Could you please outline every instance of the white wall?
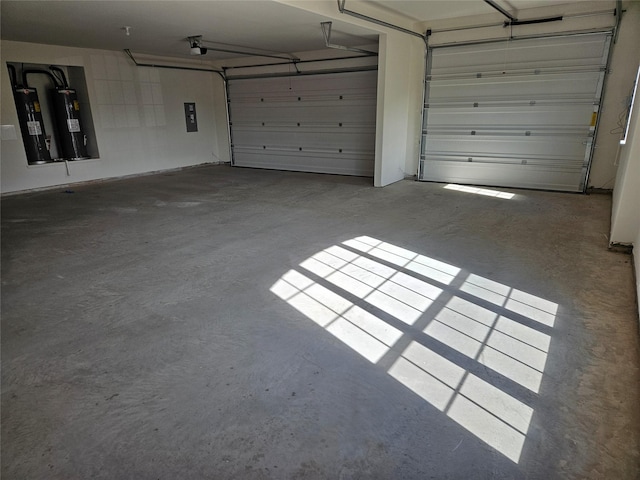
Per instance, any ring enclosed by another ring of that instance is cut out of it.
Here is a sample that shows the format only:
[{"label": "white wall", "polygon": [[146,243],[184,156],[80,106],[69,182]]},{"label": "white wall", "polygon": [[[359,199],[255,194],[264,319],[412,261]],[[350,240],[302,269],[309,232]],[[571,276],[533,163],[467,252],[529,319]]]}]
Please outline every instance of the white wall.
[{"label": "white wall", "polygon": [[[635,275],[636,283],[636,291],[638,308],[640,317],[640,248],[638,248],[635,253],[633,258],[634,258]],[[640,227],[634,240],[633,244],[640,247]]]},{"label": "white wall", "polygon": [[[76,182],[129,175],[219,161],[230,161],[226,131],[226,108],[223,83],[219,75],[212,73],[137,67],[121,52],[84,49],[6,41],[1,41],[0,46],[1,109],[0,116],[2,126],[15,125],[16,135],[12,140],[5,127],[1,145],[2,193],[66,184]],[[28,166],[24,149],[7,69],[6,62],[69,65],[84,67],[85,75],[100,158],[69,162],[69,175],[64,163]],[[184,102],[196,102],[199,132],[187,133],[184,118]]]},{"label": "white wall", "polygon": [[640,294],[640,103],[640,89],[636,95],[630,123],[628,136],[625,144],[620,146],[618,171],[613,196],[610,240],[610,244],[617,244],[632,245],[634,250],[634,259],[636,274],[636,291]]},{"label": "white wall", "polygon": [[414,139],[420,116],[422,97],[422,82],[417,82],[412,76],[415,72],[416,64],[422,67],[424,56],[424,41],[419,38],[400,33],[394,32],[380,35],[379,50],[377,136],[376,141],[376,164],[374,182],[375,186],[384,186],[403,179],[407,174],[407,165],[412,165],[418,157],[417,146]]},{"label": "white wall", "polygon": [[616,244],[636,245],[639,250],[635,253],[640,253],[640,244],[635,244],[640,226],[640,103],[640,99],[636,99],[632,113],[629,136],[625,145],[620,145],[619,165],[615,188],[613,194],[610,242]]},{"label": "white wall", "polygon": [[610,66],[610,72],[607,78],[603,106],[600,112],[600,122],[589,180],[590,187],[609,189],[613,188],[617,170],[616,155],[620,137],[620,129],[618,125],[620,114],[625,110],[625,103],[631,83],[635,77],[640,58],[640,1],[623,2],[623,9],[627,9],[623,15],[617,42],[614,46]]}]

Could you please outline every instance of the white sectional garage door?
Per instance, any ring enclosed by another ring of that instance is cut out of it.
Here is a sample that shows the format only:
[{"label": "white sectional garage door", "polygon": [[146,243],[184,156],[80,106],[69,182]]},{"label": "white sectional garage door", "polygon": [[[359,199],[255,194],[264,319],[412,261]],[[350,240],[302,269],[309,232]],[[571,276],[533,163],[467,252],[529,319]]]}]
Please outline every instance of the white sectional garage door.
[{"label": "white sectional garage door", "polygon": [[572,191],[584,191],[589,168],[611,36],[608,32],[591,34],[525,39],[470,45],[434,47],[430,49],[429,69],[427,73],[422,145],[419,175],[421,180],[455,183]]},{"label": "white sectional garage door", "polygon": [[230,79],[228,83],[229,114],[232,139],[233,164],[237,166],[361,176],[373,176],[375,151],[377,71],[363,71],[286,77]]}]

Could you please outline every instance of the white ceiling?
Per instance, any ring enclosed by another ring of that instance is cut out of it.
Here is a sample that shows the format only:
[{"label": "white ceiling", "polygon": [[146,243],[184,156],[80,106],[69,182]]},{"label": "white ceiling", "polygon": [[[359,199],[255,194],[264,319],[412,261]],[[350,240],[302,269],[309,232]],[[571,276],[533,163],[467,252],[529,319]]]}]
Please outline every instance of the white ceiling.
[{"label": "white ceiling", "polygon": [[[117,0],[1,0],[1,39],[111,50],[129,49],[137,53],[146,53],[156,55],[189,57],[186,36],[201,35],[207,41],[262,49],[277,52],[301,52],[325,49],[320,23],[331,19],[271,0],[211,0],[207,1],[175,0],[170,1],[152,0],[125,1]],[[396,13],[414,21],[428,21],[496,12],[482,0],[381,0],[370,3],[376,7]],[[347,16],[344,21],[334,19],[332,42],[352,46],[376,43],[376,32],[351,24]],[[560,3],[556,0],[496,0],[511,12],[520,9]],[[237,56],[209,51],[206,59],[217,59]],[[338,8],[336,0],[323,0],[337,12]],[[347,0],[347,8],[358,11],[358,4]],[[131,26],[130,36],[125,35],[124,26]]]},{"label": "white ceiling", "polygon": [[[323,19],[314,14],[275,2],[263,0],[189,1],[185,0],[159,1],[82,0],[78,1],[24,1],[2,0],[0,4],[1,12],[1,37],[8,40],[114,50],[130,49],[134,52],[174,56],[190,56],[186,36],[202,35],[205,40],[281,52],[318,50],[325,47],[320,24]],[[355,35],[371,35],[370,31],[344,24]],[[334,22],[334,34],[339,35],[342,27]],[[210,51],[207,58],[218,58],[222,56]],[[351,42],[368,43],[362,39],[350,38]],[[124,26],[130,26],[130,36],[125,35]]]}]

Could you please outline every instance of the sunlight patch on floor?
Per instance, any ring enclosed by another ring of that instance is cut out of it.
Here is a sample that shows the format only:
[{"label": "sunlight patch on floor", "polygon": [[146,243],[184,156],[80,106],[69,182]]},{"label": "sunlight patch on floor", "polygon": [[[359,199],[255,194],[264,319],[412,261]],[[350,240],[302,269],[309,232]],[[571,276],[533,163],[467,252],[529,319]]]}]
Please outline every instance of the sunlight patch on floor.
[{"label": "sunlight patch on floor", "polygon": [[512,199],[516,194],[511,193],[488,189],[465,185],[452,184],[448,184],[443,187],[446,189],[481,195],[505,199]]},{"label": "sunlight patch on floor", "polygon": [[[330,247],[310,257],[286,273],[271,287],[271,291],[370,362],[378,363],[385,357],[388,374],[480,439],[516,463],[520,457],[533,412],[532,408],[497,386],[472,372],[493,371],[487,378],[503,378],[498,383],[523,387],[534,393],[539,392],[550,344],[549,329],[554,326],[558,305],[534,295],[465,271],[457,267],[367,236],[361,236]],[[439,345],[437,354],[430,345]]]}]

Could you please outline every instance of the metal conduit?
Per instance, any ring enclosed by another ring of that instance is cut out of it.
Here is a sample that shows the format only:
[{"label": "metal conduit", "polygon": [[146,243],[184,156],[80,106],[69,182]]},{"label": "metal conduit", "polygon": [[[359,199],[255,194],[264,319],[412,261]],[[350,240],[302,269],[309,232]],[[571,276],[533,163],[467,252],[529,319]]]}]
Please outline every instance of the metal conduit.
[{"label": "metal conduit", "polygon": [[[334,57],[328,58],[317,59],[301,60],[294,63],[298,64],[317,63],[335,61],[345,60],[360,59],[368,57],[360,54],[355,56]],[[223,67],[225,72],[236,69],[256,68],[260,67],[277,66],[288,65],[292,62],[276,62],[274,63],[263,63],[259,64],[243,65],[228,67]],[[375,53],[370,56],[376,56],[379,54]]]},{"label": "metal conduit", "polygon": [[332,21],[322,22],[321,26],[325,41],[325,47],[330,48],[344,50],[358,53],[362,53],[363,55],[372,56],[377,55],[377,52],[375,52],[357,48],[334,44],[332,44],[330,40],[332,28]]},{"label": "metal conduit", "polygon": [[[604,15],[616,15],[616,10],[605,10],[582,14],[578,14],[568,15],[538,19],[519,20],[510,24],[514,26],[535,23],[541,23],[572,18],[579,18]],[[509,26],[510,22],[501,22],[499,23],[491,23],[461,27],[457,27],[438,29],[432,29],[431,34],[439,33],[459,31],[483,28],[500,27]]]},{"label": "metal conduit", "polygon": [[[124,51],[134,63],[136,66],[143,67],[159,68],[183,70],[217,73],[221,76],[223,80],[227,81],[226,73],[231,70],[238,69],[256,68],[263,67],[288,65],[292,64],[295,66],[298,64],[317,63],[365,58],[368,56],[378,56],[377,52],[371,52],[367,55],[360,55],[303,60],[293,60],[282,62],[274,62],[234,66],[226,67],[222,66],[223,70],[179,66],[161,65],[145,63],[139,63],[134,57],[129,49],[125,49]],[[303,73],[298,70],[297,73]]]},{"label": "metal conduit", "polygon": [[614,10],[614,14],[617,18],[616,17],[616,22],[613,41],[614,44],[617,43],[618,34],[619,32],[619,28],[622,17],[623,10],[622,9],[622,0],[617,0],[616,5],[616,9]]},{"label": "metal conduit", "polygon": [[170,69],[182,70],[195,71],[216,73],[220,75],[222,79],[226,81],[226,79],[224,75],[224,71],[217,70],[213,69],[209,69],[190,67],[179,66],[163,65],[140,63],[136,60],[129,49],[124,49],[124,51],[134,63],[136,66],[143,67]]},{"label": "metal conduit", "polygon": [[426,35],[421,34],[413,31],[390,23],[365,15],[345,8],[346,0],[337,0],[339,12],[345,14],[382,26],[392,29],[414,36],[421,38],[426,44]]},{"label": "metal conduit", "polygon": [[[223,48],[215,46],[210,46],[216,42],[210,42],[203,40],[202,43],[207,44],[206,48],[209,50],[216,51],[224,53],[229,53],[250,56],[280,59],[288,60],[292,63],[300,59],[292,54],[277,54],[272,52],[268,52],[257,49],[251,49],[253,52],[247,51],[250,50],[248,47],[245,51],[233,49],[226,46]],[[265,53],[258,53],[263,52]]]},{"label": "metal conduit", "polygon": [[449,32],[468,30],[483,28],[514,26],[559,21],[570,18],[578,18],[603,15],[613,15],[617,17],[616,30],[619,25],[622,14],[621,0],[617,0],[617,8],[613,10],[607,10],[599,11],[583,14],[576,14],[533,19],[521,20],[514,17],[495,3],[493,0],[485,0],[485,2],[495,8],[508,18],[510,21],[469,26],[447,28],[441,29],[429,29],[425,35],[404,28],[357,12],[345,8],[346,0],[337,0],[339,12],[342,13],[414,36],[421,38],[427,43],[427,39],[431,34]]},{"label": "metal conduit", "polygon": [[512,22],[516,22],[518,19],[512,15],[494,1],[492,0],[484,0],[485,4],[486,3],[506,17]]}]

